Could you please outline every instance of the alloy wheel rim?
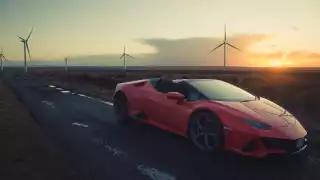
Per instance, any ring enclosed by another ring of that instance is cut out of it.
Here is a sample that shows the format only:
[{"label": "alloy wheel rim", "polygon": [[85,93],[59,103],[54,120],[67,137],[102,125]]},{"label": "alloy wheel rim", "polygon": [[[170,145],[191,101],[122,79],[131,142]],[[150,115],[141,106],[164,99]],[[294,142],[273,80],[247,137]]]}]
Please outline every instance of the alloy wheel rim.
[{"label": "alloy wheel rim", "polygon": [[217,138],[217,134],[214,126],[214,122],[211,117],[207,114],[200,114],[196,120],[195,118],[195,122],[191,130],[191,135],[192,139],[197,146],[201,149],[207,151],[213,150],[216,148]]}]

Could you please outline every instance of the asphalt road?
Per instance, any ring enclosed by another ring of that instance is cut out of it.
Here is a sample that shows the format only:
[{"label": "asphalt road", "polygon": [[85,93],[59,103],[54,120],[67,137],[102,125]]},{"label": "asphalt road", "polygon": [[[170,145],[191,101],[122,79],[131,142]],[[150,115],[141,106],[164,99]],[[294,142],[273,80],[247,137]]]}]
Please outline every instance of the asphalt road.
[{"label": "asphalt road", "polygon": [[265,179],[280,180],[296,180],[319,179],[319,166],[307,157],[294,159],[272,158],[257,160],[238,156],[231,153],[224,153],[217,155],[208,154],[199,151],[186,139],[144,124],[137,122],[127,125],[117,124],[112,113],[112,103],[106,102],[73,92],[29,79],[8,76],[6,80],[19,98],[29,109],[35,119],[63,153],[65,159],[69,161],[84,179],[97,180],[147,179],[160,180],[189,180],[212,179],[218,180],[226,179],[261,180]]}]

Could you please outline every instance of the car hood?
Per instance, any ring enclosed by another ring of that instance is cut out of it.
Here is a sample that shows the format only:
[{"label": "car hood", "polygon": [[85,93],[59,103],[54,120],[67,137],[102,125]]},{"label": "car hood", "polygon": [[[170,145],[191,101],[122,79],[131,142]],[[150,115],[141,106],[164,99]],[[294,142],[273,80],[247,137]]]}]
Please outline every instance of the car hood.
[{"label": "car hood", "polygon": [[272,126],[283,127],[288,127],[288,126],[296,124],[297,122],[296,118],[291,114],[283,108],[276,104],[264,98],[261,98],[258,100],[243,102],[232,102],[220,101],[218,102],[233,109],[237,110],[263,122],[268,124]]}]

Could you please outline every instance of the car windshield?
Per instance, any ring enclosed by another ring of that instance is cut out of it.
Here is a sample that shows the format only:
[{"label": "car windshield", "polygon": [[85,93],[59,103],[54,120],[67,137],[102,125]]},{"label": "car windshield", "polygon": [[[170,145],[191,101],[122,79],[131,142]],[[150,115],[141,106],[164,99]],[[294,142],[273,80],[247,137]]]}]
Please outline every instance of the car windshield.
[{"label": "car windshield", "polygon": [[188,83],[199,91],[209,99],[211,100],[222,101],[251,101],[256,99],[257,98],[253,95],[244,90],[233,85],[219,80],[190,80]]}]

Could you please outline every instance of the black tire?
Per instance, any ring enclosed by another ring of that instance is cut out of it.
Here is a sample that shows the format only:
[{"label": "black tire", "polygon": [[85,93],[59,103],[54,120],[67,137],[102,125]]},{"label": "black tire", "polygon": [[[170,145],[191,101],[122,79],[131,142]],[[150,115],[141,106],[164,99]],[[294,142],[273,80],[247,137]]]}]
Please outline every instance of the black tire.
[{"label": "black tire", "polygon": [[214,114],[210,112],[206,111],[202,111],[200,112],[196,112],[190,119],[188,129],[188,133],[189,137],[195,146],[199,149],[206,152],[215,153],[219,152],[222,150],[224,143],[224,135],[223,126],[220,121],[218,117]]},{"label": "black tire", "polygon": [[113,112],[115,116],[117,122],[120,123],[127,123],[129,120],[130,119],[128,113],[127,101],[126,97],[122,94],[118,94],[120,95],[116,95],[113,102]]}]

